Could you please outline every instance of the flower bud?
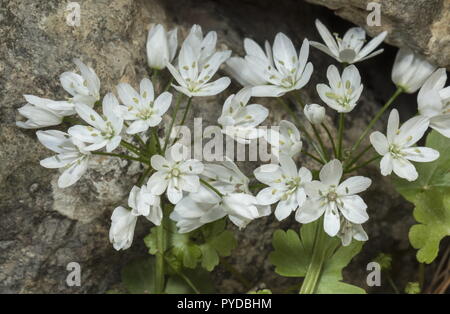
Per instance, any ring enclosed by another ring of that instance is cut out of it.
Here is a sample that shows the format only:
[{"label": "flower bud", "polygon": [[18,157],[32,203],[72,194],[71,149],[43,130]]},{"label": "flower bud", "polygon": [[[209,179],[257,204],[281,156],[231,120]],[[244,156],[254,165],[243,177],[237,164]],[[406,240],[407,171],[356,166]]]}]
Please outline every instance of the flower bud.
[{"label": "flower bud", "polygon": [[325,109],[324,107],[317,104],[309,104],[311,105],[306,105],[304,109],[304,113],[309,122],[313,124],[319,124],[323,122],[325,118]]},{"label": "flower bud", "polygon": [[177,47],[177,32],[176,28],[168,32],[166,32],[165,28],[161,24],[157,24],[151,28],[148,34],[147,43],[147,57],[150,68],[156,69],[160,70],[165,68],[167,63],[172,61],[175,55]]},{"label": "flower bud", "polygon": [[423,56],[416,54],[408,48],[402,48],[398,51],[392,71],[392,80],[397,86],[402,88],[407,93],[414,93],[420,88],[435,69],[436,67],[428,62]]}]

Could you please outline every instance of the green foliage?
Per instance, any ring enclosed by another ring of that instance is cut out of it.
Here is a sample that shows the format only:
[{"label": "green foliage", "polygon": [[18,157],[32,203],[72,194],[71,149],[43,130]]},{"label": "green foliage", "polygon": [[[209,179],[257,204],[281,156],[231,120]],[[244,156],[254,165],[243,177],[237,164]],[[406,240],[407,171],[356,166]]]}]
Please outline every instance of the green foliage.
[{"label": "green foliage", "polygon": [[[284,231],[279,229],[274,233],[273,242],[274,251],[269,256],[270,261],[275,267],[275,271],[282,276],[291,277],[305,277],[312,259],[317,223],[304,224],[301,228],[300,235],[292,230]],[[321,274],[316,287],[315,293],[364,293],[365,291],[358,287],[342,282],[342,270],[361,249],[363,242],[353,241],[348,247],[340,247],[336,250],[335,248],[339,246],[340,239],[327,237],[326,247],[329,253],[327,255],[323,265]]]},{"label": "green foliage", "polygon": [[409,182],[398,178],[394,180],[395,187],[404,197],[415,205],[414,214],[415,219],[419,223],[411,227],[409,234],[409,238],[411,243],[414,248],[418,249],[417,258],[419,262],[431,263],[436,257],[438,253],[440,241],[446,236],[450,235],[450,140],[436,132],[432,131],[428,136],[426,142],[426,146],[440,151],[440,158],[434,162],[414,164],[420,176],[415,182]]},{"label": "green foliage", "polygon": [[419,224],[413,225],[409,232],[409,238],[411,243],[414,248],[418,249],[417,258],[419,262],[430,263],[435,259],[438,254],[439,246],[440,241],[446,236],[450,236],[450,193],[444,192],[439,189],[432,189],[432,190],[416,195],[415,202],[414,217]]},{"label": "green foliage", "polygon": [[262,290],[257,290],[248,292],[248,294],[272,294],[272,291],[269,289],[260,289]]},{"label": "green foliage", "polygon": [[[155,285],[155,261],[153,257],[148,257],[134,260],[124,267],[122,271],[122,282],[127,291],[132,294],[150,294],[154,293]],[[175,272],[168,276],[165,288],[165,293],[172,294],[207,293],[213,293],[214,289],[211,283],[212,282],[208,272],[200,268],[198,268],[193,270],[187,269]],[[122,293],[119,291],[109,292],[112,293]]]},{"label": "green foliage", "polygon": [[225,257],[230,255],[232,250],[236,247],[236,242],[233,234],[230,230],[225,230],[225,220],[220,220],[216,222],[206,226],[202,230],[203,236],[206,241],[204,244],[200,245],[200,247],[202,254],[202,260],[201,264],[206,270],[211,271],[219,264],[219,256]]},{"label": "green foliage", "polygon": [[128,291],[133,294],[149,294],[154,292],[155,286],[154,278],[155,270],[155,264],[153,258],[141,258],[133,261],[127,265],[122,269],[122,282]]},{"label": "green foliage", "polygon": [[374,260],[374,262],[378,263],[381,267],[381,269],[389,271],[391,269],[392,261],[392,257],[390,254],[380,253]]},{"label": "green foliage", "polygon": [[421,291],[420,286],[418,282],[408,282],[405,288],[405,293],[410,294],[419,294]]},{"label": "green foliage", "polygon": [[[177,233],[175,222],[170,222],[166,235],[166,244],[165,253],[166,259],[170,264],[173,269],[177,270],[185,267],[195,269],[200,261],[202,267],[211,272],[219,263],[219,256],[229,256],[231,252],[236,246],[236,242],[233,234],[230,230],[225,230],[225,220],[220,220],[204,226],[198,230],[190,233],[182,234]],[[157,237],[156,228],[152,228],[150,234],[144,238],[144,242],[149,249],[149,253],[153,255],[157,253],[156,245]]]}]

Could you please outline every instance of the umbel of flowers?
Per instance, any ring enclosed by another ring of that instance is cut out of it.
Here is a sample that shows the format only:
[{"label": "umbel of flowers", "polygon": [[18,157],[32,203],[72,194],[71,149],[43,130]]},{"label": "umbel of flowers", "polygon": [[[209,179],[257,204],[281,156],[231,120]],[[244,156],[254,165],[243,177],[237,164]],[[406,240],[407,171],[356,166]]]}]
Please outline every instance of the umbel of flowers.
[{"label": "umbel of flowers", "polygon": [[[155,259],[155,293],[164,293],[169,272],[182,273],[184,267],[195,268],[198,259],[210,271],[219,261],[209,257],[230,254],[227,250],[211,247],[208,236],[218,234],[210,231],[215,222],[228,220],[242,230],[255,219],[273,214],[278,221],[293,217],[305,228],[310,225],[317,226],[310,265],[300,292],[311,293],[317,291],[318,279],[332,242],[337,236],[342,242],[331,251],[368,239],[362,225],[369,220],[368,208],[364,200],[364,192],[371,187],[371,179],[354,173],[371,162],[379,161],[382,176],[394,174],[411,182],[419,177],[414,162],[430,162],[440,157],[436,150],[416,145],[430,127],[446,137],[450,137],[450,87],[445,87],[446,69],[438,69],[410,50],[400,49],[392,69],[392,79],[398,89],[368,124],[352,147],[343,148],[345,118],[357,107],[363,91],[363,80],[355,64],[381,53],[382,49],[373,52],[386,36],[384,31],[365,45],[365,31],[360,28],[352,28],[341,38],[332,35],[319,20],[316,25],[325,44],[304,40],[299,48],[283,33],[278,33],[272,45],[267,41],[263,48],[251,39],[244,39],[245,57],[231,56],[231,50],[217,50],[217,34],[213,30],[204,35],[201,26],[194,25],[178,49],[177,29],[168,31],[161,25],[152,26],[147,41],[147,60],[152,72],[152,78],[143,77],[138,87],[125,83],[105,87],[109,92],[101,96],[100,81],[94,70],[78,59],[74,60],[79,72],[63,72],[60,77],[61,85],[70,96],[65,100],[52,100],[24,94],[27,103],[18,111],[25,119],[16,122],[19,128],[42,129],[36,132],[38,140],[54,154],[40,162],[44,168],[60,168],[58,187],[64,188],[74,185],[83,175],[96,155],[124,159],[141,164],[142,173],[131,189],[128,200],[113,210],[111,218],[110,241],[116,250],[124,250],[132,246],[137,218],[142,217],[155,226],[146,240]],[[186,118],[197,97],[216,96],[228,88],[231,78],[218,74],[221,66],[244,88],[228,97],[218,118],[223,134],[244,145],[262,137],[270,143],[279,162],[261,165],[251,174],[245,174],[228,156],[217,162],[202,162],[191,157],[188,148],[179,142],[174,130],[186,123]],[[309,59],[310,45],[334,58],[340,64],[328,66],[327,81],[315,86],[322,104],[305,104],[302,100],[302,89],[310,80],[314,68]],[[370,134],[370,145],[361,149],[361,145],[377,122],[401,93],[412,93],[418,90],[418,115],[400,124],[399,111],[391,109],[385,134],[377,131]],[[269,110],[261,104],[249,104],[251,97],[275,97],[292,121],[280,120],[278,131],[265,131],[259,127],[269,115]],[[187,245],[193,236],[202,235],[205,244],[168,248],[167,239],[175,235]],[[326,111],[338,114],[337,134],[331,133]],[[312,159],[318,166],[310,170],[296,161],[299,154]],[[167,69],[173,78],[167,83],[159,73]],[[170,113],[170,125],[162,125],[163,116]],[[323,128],[329,139],[322,139],[318,128]],[[325,140],[331,143],[331,148],[324,146]],[[167,86],[162,91],[156,86]],[[69,125],[66,132],[61,130]]]}]

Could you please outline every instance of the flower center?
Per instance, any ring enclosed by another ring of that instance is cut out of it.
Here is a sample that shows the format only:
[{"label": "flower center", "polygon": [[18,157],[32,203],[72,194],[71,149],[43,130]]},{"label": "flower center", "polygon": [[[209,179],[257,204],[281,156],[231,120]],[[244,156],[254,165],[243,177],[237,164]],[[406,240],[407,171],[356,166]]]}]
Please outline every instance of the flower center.
[{"label": "flower center", "polygon": [[327,194],[327,198],[329,202],[333,202],[337,200],[338,196],[336,192],[332,191]]},{"label": "flower center", "polygon": [[177,168],[173,168],[170,173],[172,177],[178,177],[180,174],[181,173],[179,169]]},{"label": "flower center", "polygon": [[389,147],[389,150],[393,158],[400,158],[404,156],[405,155],[401,152],[401,148],[397,145],[395,144],[391,144]]}]

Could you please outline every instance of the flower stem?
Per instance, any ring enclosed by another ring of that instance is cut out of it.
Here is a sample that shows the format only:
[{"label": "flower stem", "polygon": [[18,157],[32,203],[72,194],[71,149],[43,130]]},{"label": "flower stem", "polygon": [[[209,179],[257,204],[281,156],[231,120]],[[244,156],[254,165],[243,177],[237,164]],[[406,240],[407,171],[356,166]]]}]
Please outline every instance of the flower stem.
[{"label": "flower stem", "polygon": [[200,182],[207,187],[217,194],[218,196],[222,198],[224,195],[220,192],[214,187],[206,181],[204,179],[200,179]]},{"label": "flower stem", "polygon": [[361,168],[375,161],[382,157],[380,156],[374,156],[374,157],[370,159],[362,164],[354,167],[350,169],[346,168],[344,171],[344,173],[347,173],[352,172]]},{"label": "flower stem", "polygon": [[[191,96],[188,100],[187,105],[186,103],[185,111],[184,111],[182,119],[179,125],[181,126],[184,125],[185,122],[189,111],[191,106],[192,101],[192,97]],[[172,145],[176,143],[178,141],[178,137],[180,132],[180,129],[178,129],[178,130],[175,137],[174,136],[174,140],[172,144]]]},{"label": "flower stem", "polygon": [[157,244],[156,242],[157,249],[155,269],[155,294],[161,294],[164,292],[165,282],[165,255],[164,257],[165,249],[165,230],[164,223],[165,219],[163,218],[160,225],[156,227],[157,239]]},{"label": "flower stem", "polygon": [[179,108],[181,102],[183,97],[183,94],[180,93],[177,98],[174,110],[172,116],[172,120],[166,134],[164,145],[162,152],[165,152],[168,146],[171,132],[173,128],[177,115]]},{"label": "flower stem", "polygon": [[318,141],[325,158],[328,162],[329,158],[329,157],[327,149],[326,149],[321,137],[316,127],[312,124],[311,125],[311,126],[316,137]]},{"label": "flower stem", "polygon": [[332,145],[333,152],[335,157],[338,158],[337,151],[333,136],[332,137],[331,133],[328,128],[325,124],[326,123],[321,123],[321,125],[324,129],[325,130]]},{"label": "flower stem", "polygon": [[301,294],[312,294],[315,292],[318,281],[320,277],[325,259],[325,255],[327,247],[326,235],[322,227],[323,223],[323,218],[316,223],[316,230],[315,243],[313,249],[313,253],[310,264],[307,271],[306,275],[299,292]]},{"label": "flower stem", "polygon": [[398,96],[404,92],[403,88],[402,87],[398,87],[397,89],[391,97],[380,110],[370,122],[351,149],[351,152],[355,151],[359,146],[363,140],[367,135],[374,125],[380,118],[384,112],[385,112]]},{"label": "flower stem", "polygon": [[115,157],[128,160],[137,161],[145,164],[149,164],[149,162],[144,160],[145,159],[130,156],[121,154],[112,153],[104,152],[100,152],[96,151],[94,152],[90,152],[95,155],[99,155]]},{"label": "flower stem", "polygon": [[319,163],[323,165],[324,163],[321,159],[317,157],[312,154],[307,152],[308,151],[302,151],[302,153],[303,153]]},{"label": "flower stem", "polygon": [[354,164],[368,151],[373,147],[371,146],[373,145],[369,144],[354,158],[349,162],[348,163],[345,168],[348,169]]},{"label": "flower stem", "polygon": [[343,135],[345,118],[344,113],[340,113],[339,116],[339,124],[338,139],[338,143],[337,154],[338,154],[337,158],[340,159],[342,158],[342,149]]},{"label": "flower stem", "polygon": [[143,157],[143,155],[140,150],[139,148],[128,142],[122,139],[121,143],[119,144],[129,150],[135,154]]}]

